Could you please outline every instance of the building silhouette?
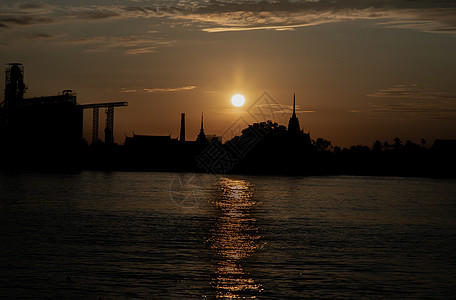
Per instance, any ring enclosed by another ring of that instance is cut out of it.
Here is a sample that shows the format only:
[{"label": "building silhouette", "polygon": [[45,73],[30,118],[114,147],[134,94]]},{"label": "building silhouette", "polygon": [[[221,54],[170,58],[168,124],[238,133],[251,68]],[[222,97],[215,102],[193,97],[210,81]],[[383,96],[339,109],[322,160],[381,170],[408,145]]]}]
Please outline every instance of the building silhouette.
[{"label": "building silhouette", "polygon": [[98,139],[99,123],[99,108],[105,108],[106,116],[106,126],[104,131],[105,135],[105,144],[114,144],[114,108],[117,107],[127,106],[129,102],[108,102],[106,103],[99,103],[79,105],[84,109],[92,109],[93,116],[92,117],[92,146],[99,144],[100,140]]},{"label": "building silhouette", "polygon": [[179,140],[182,144],[183,143],[186,141],[185,138],[185,113],[181,113],[181,122],[180,133]]},{"label": "building silhouette", "polygon": [[311,143],[310,133],[305,133],[301,128],[299,120],[296,114],[296,98],[294,93],[293,95],[293,109],[292,114],[289,120],[287,131],[287,134],[289,138],[289,143],[291,143],[291,147],[292,147],[296,148],[296,144],[300,144],[299,145],[308,149]]},{"label": "building silhouette", "polygon": [[4,147],[9,149],[12,154],[28,157],[41,156],[49,154],[55,155],[67,152],[71,152],[82,144],[83,109],[76,103],[76,94],[71,90],[66,90],[54,96],[24,98],[24,94],[27,88],[24,82],[24,69],[21,63],[9,63],[6,69],[4,100],[0,108],[0,116],[1,122],[0,133]]},{"label": "building silhouette", "polygon": [[204,122],[202,114],[200,131],[196,139],[191,141],[185,139],[185,113],[181,113],[180,134],[178,138],[172,138],[171,135],[162,136],[158,135],[142,135],[134,134],[130,137],[126,137],[125,142],[125,155],[122,157],[128,157],[128,162],[125,168],[132,170],[178,171],[196,171],[197,169],[195,157],[205,149],[209,143],[204,130]]},{"label": "building silhouette", "polygon": [[8,63],[5,72],[5,83],[4,98],[0,105],[0,152],[12,158],[6,163],[13,167],[39,167],[43,169],[49,167],[60,167],[64,168],[69,165],[78,165],[78,160],[83,160],[84,152],[83,148],[87,145],[83,138],[83,109],[93,109],[93,132],[94,142],[98,141],[98,116],[99,108],[106,108],[105,144],[114,144],[113,124],[114,120],[114,106],[127,106],[128,102],[119,102],[101,103],[78,105],[76,93],[71,90],[63,90],[59,95],[24,98],[27,87],[24,82],[24,66],[19,63]]},{"label": "building silhouette", "polygon": [[207,134],[207,137],[208,143],[214,142],[218,142],[218,143],[222,144],[223,140],[223,137],[221,136],[219,136],[215,134]]},{"label": "building silhouette", "polygon": [[301,130],[298,118],[297,119],[295,108],[295,93],[293,96],[293,111],[292,115],[289,120],[288,127],[288,133],[292,135],[296,135],[297,136],[301,131]]},{"label": "building silhouette", "polygon": [[206,135],[204,131],[203,122],[203,114],[202,112],[201,119],[201,126],[200,131],[197,137],[196,141],[200,143],[208,143],[208,140]]},{"label": "building silhouette", "polygon": [[4,102],[4,108],[8,110],[17,107],[23,99],[24,94],[27,88],[24,82],[24,69],[22,64],[18,63],[11,63],[7,65],[5,72],[5,79]]}]

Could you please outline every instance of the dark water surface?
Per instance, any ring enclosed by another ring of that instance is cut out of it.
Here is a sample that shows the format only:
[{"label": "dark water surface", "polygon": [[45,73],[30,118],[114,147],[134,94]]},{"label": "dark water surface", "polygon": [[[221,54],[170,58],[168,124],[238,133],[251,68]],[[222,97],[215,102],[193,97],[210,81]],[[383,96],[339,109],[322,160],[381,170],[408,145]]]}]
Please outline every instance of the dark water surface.
[{"label": "dark water surface", "polygon": [[85,172],[71,175],[0,174],[0,299],[155,299],[224,298],[228,299],[345,298],[422,298],[448,299],[456,297],[456,181],[409,178],[360,177],[305,177],[301,178],[242,176],[217,177],[203,174]]}]

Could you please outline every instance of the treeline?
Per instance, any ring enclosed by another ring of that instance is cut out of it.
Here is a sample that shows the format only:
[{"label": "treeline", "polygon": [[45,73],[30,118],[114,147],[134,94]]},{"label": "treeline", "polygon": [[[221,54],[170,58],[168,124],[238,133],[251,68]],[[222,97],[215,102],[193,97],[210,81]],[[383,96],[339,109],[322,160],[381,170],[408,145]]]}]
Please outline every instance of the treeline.
[{"label": "treeline", "polygon": [[455,140],[437,140],[432,146],[427,147],[427,141],[422,138],[418,144],[410,140],[402,141],[398,136],[391,141],[375,141],[372,146],[356,145],[344,149],[338,146],[333,146],[331,142],[322,138],[310,139],[309,135],[302,132],[296,135],[291,135],[284,126],[269,121],[254,124],[245,129],[240,138],[244,135],[247,142],[249,136],[261,136],[261,138],[234,168],[232,172],[246,173],[313,175],[361,175],[384,176],[455,177],[456,163],[455,159],[456,149]]},{"label": "treeline", "polygon": [[317,175],[360,175],[383,176],[408,176],[446,178],[456,178],[456,140],[435,140],[431,146],[422,138],[418,144],[407,139],[404,143],[398,136],[391,141],[375,141],[371,146],[357,145],[346,148],[335,146],[328,140],[321,138],[311,139],[310,134],[301,131],[291,132],[284,126],[270,121],[253,124],[244,129],[240,135],[222,144],[217,140],[203,142],[199,141],[182,142],[166,137],[157,137],[137,136],[128,143],[121,145],[101,143],[92,146],[82,145],[76,148],[64,149],[42,145],[32,145],[21,152],[14,147],[0,147],[0,155],[5,158],[0,166],[0,170],[76,171],[85,170],[200,172],[216,174],[254,174]]}]

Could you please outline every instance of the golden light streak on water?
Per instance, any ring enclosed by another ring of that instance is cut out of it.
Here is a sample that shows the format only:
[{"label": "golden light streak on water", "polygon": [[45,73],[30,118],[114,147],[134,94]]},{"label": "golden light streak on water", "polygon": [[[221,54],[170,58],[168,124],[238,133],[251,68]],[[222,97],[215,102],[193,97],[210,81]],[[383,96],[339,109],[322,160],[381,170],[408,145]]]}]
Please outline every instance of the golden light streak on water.
[{"label": "golden light streak on water", "polygon": [[219,260],[217,266],[216,275],[212,280],[213,285],[216,290],[218,298],[235,299],[254,299],[256,294],[262,290],[261,284],[256,283],[249,273],[244,270],[243,265],[243,261],[252,255],[260,248],[257,242],[260,237],[257,233],[256,220],[251,214],[251,210],[255,208],[259,203],[252,198],[253,189],[253,185],[245,180],[235,180],[226,178],[222,178],[219,183],[221,195],[215,200],[215,204],[221,211],[221,216],[217,219],[216,227],[212,233],[212,247],[215,251]]}]

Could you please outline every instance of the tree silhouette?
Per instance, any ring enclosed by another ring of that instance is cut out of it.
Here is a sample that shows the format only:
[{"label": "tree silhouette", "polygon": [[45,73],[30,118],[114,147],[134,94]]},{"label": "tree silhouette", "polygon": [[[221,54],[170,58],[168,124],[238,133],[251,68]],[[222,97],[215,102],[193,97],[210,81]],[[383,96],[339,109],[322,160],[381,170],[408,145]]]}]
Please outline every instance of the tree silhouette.
[{"label": "tree silhouette", "polygon": [[331,143],[331,142],[325,139],[321,138],[317,138],[317,140],[315,141],[313,141],[314,146],[315,146],[317,151],[324,151],[328,150],[329,147],[330,149]]},{"label": "tree silhouette", "polygon": [[402,142],[399,137],[395,137],[393,141],[394,141],[393,145],[392,146],[395,151],[398,151],[402,149],[403,147]]},{"label": "tree silhouette", "polygon": [[372,151],[377,152],[382,152],[382,142],[378,140],[376,140],[373,145],[372,147]]},{"label": "tree silhouette", "polygon": [[385,141],[383,144],[383,150],[386,151],[390,150],[391,147],[388,141]]}]

